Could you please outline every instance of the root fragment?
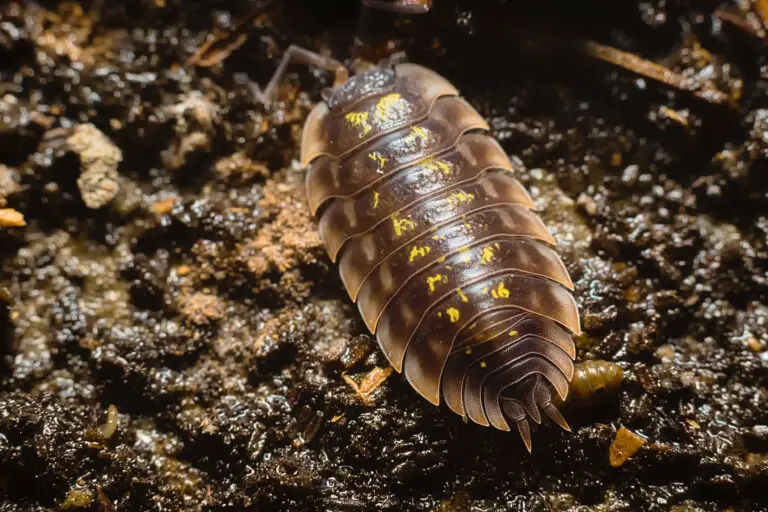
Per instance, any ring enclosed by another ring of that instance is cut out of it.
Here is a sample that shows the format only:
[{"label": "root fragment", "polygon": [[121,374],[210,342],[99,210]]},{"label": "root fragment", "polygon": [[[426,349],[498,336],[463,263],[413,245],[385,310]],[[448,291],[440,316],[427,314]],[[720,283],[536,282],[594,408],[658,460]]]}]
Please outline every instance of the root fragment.
[{"label": "root fragment", "polygon": [[701,99],[713,104],[734,106],[728,95],[721,91],[709,80],[688,78],[661,65],[624,51],[592,41],[584,41],[582,50],[588,55],[592,57],[624,69],[679,90],[688,92]]}]

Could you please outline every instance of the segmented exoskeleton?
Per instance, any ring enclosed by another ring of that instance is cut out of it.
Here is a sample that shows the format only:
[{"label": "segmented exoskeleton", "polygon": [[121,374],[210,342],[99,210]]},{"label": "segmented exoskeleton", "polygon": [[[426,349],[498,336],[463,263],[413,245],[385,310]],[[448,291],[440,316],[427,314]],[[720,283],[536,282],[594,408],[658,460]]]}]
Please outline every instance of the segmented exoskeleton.
[{"label": "segmented exoskeleton", "polygon": [[[320,234],[332,261],[338,261],[344,285],[392,366],[424,397],[436,406],[442,398],[453,411],[479,424],[509,431],[514,422],[529,451],[532,445],[528,418],[540,424],[542,410],[564,429],[570,429],[552,402],[555,397],[565,401],[574,371],[575,348],[570,333],[580,334],[580,321],[569,274],[553,248],[555,241],[534,211],[532,199],[513,173],[517,170],[499,144],[488,133],[490,127],[447,80],[429,69],[413,64],[371,63],[359,58],[357,63],[371,68],[350,78],[348,68],[339,61],[291,44],[263,92],[257,92],[258,99],[268,105],[290,61],[312,65],[335,72],[334,88],[323,90],[323,99],[308,116],[301,138],[301,164],[307,168],[307,196],[312,215],[318,215]],[[432,0],[363,0],[363,20],[369,8],[416,14],[430,11]]]},{"label": "segmented exoskeleton", "polygon": [[556,243],[534,211],[530,195],[514,176],[515,166],[489,132],[489,126],[448,81],[425,67],[406,63],[380,66],[350,78],[327,92],[305,122],[300,159],[307,172],[307,196],[312,214],[319,214],[319,231],[332,261],[338,261],[343,283],[392,366],[425,398],[437,406],[442,396],[451,409],[477,423],[508,431],[514,422],[529,450],[531,446],[528,418],[541,422],[540,409],[565,429],[569,428],[552,402],[553,391],[564,401],[573,374],[575,350],[570,333],[580,334],[580,323],[569,274],[553,247]]}]

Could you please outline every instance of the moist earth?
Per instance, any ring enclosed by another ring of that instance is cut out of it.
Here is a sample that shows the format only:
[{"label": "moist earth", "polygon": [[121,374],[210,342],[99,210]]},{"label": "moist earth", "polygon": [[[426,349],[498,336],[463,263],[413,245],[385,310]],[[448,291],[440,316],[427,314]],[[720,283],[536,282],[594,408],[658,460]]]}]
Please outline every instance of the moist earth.
[{"label": "moist earth", "polygon": [[[359,2],[273,2],[156,0],[9,2],[0,11],[0,510],[596,510],[768,510],[768,115],[768,27],[757,2],[575,2],[436,1],[430,15],[399,17],[374,12],[358,32]],[[258,85],[266,84],[286,47],[294,43],[347,59],[356,33],[377,43],[396,39],[408,58],[446,75],[490,122],[495,136],[527,169],[519,175],[536,201],[574,280],[585,334],[577,339],[578,360],[601,359],[621,365],[625,376],[617,391],[565,404],[572,434],[547,425],[535,431],[532,456],[515,435],[480,427],[423,400],[388,366],[327,258],[304,200],[304,172],[297,163],[302,122],[332,77],[318,69],[292,66],[269,109],[257,100]],[[730,100],[718,102],[578,52],[587,38],[664,66],[690,88],[706,82]],[[630,452],[615,443],[633,440]]]}]

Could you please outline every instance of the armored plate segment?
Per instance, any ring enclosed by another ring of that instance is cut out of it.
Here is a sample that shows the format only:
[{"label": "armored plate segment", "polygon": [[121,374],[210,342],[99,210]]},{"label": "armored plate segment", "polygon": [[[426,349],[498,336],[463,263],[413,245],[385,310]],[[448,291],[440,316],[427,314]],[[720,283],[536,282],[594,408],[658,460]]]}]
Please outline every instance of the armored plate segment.
[{"label": "armored plate segment", "polygon": [[530,449],[530,420],[541,422],[540,410],[566,429],[567,425],[551,402],[555,394],[565,399],[574,370],[575,351],[571,335],[580,333],[579,313],[572,293],[573,285],[564,264],[554,250],[555,241],[534,211],[532,199],[513,173],[517,170],[498,143],[488,134],[489,126],[451,83],[431,70],[410,63],[379,68],[354,76],[327,96],[328,102],[318,104],[307,119],[302,138],[301,163],[307,168],[307,197],[312,214],[319,214],[319,232],[331,259],[338,262],[345,287],[390,363],[431,403],[439,404],[441,395],[452,410],[480,424],[508,431],[513,423]]}]

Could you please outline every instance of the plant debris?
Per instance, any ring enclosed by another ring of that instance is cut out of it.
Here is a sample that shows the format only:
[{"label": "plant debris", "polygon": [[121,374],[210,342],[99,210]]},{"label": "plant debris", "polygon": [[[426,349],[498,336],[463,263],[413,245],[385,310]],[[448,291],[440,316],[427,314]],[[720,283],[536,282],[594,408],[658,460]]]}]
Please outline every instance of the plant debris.
[{"label": "plant debris", "polygon": [[612,467],[620,467],[630,458],[637,453],[640,448],[646,444],[646,439],[636,433],[629,430],[622,426],[617,432],[615,438],[610,445],[609,462]]},{"label": "plant debris", "polygon": [[708,80],[699,78],[695,79],[684,76],[661,65],[642,58],[636,55],[602,44],[592,41],[585,41],[584,49],[588,55],[639,75],[682,91],[690,92],[695,96],[709,103],[720,105],[732,105],[732,101],[728,95],[717,89],[715,85]]},{"label": "plant debris", "polygon": [[187,65],[195,65],[203,67],[211,67],[222,62],[234,51],[242,47],[248,38],[248,32],[251,26],[266,18],[263,7],[257,4],[245,17],[237,22],[232,28],[214,36],[207,37],[205,41],[187,61]]},{"label": "plant debris", "polygon": [[23,214],[11,208],[0,208],[0,227],[8,228],[15,227],[22,227],[27,226]]},{"label": "plant debris", "polygon": [[349,375],[343,374],[343,379],[365,403],[372,404],[371,396],[387,379],[393,373],[393,368],[389,367],[383,368],[376,367],[369,372],[360,380],[359,384]]}]

